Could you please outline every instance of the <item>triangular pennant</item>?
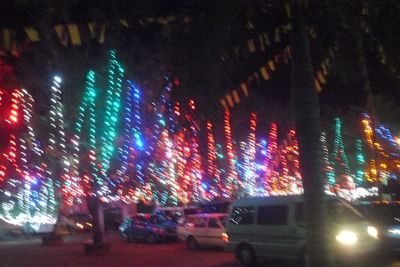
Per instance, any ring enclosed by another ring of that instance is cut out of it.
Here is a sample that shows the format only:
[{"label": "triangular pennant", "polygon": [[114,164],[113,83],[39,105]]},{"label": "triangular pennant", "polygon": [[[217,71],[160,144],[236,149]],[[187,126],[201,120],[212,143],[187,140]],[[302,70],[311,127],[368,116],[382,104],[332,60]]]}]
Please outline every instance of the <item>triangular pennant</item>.
[{"label": "triangular pennant", "polygon": [[320,82],[318,83],[325,84],[326,82],[325,78],[321,71],[318,71],[317,74],[317,80]]},{"label": "triangular pennant", "polygon": [[270,77],[266,68],[266,66],[265,68],[264,66],[260,68],[261,73],[264,80],[269,80],[270,78]]},{"label": "triangular pennant", "polygon": [[225,100],[226,99],[221,99],[220,101],[223,106],[225,110],[228,110],[228,106]]},{"label": "triangular pennant", "polygon": [[119,20],[119,21],[123,26],[128,27],[129,27],[129,25],[127,21],[128,20],[122,19]]},{"label": "triangular pennant", "polygon": [[260,50],[263,51],[265,51],[264,44],[263,35],[259,35]]},{"label": "triangular pennant", "polygon": [[290,3],[285,3],[285,5],[286,15],[287,15],[290,20],[291,18],[291,16]]},{"label": "triangular pennant", "polygon": [[271,60],[269,60],[267,64],[268,64],[270,70],[275,71],[275,69],[274,62]]},{"label": "triangular pennant", "polygon": [[270,45],[269,37],[267,33],[266,33],[264,34],[263,35],[265,41],[265,44]]},{"label": "triangular pennant", "polygon": [[226,97],[226,99],[230,107],[234,107],[234,105],[232,97],[230,94],[227,94]]},{"label": "triangular pennant", "polygon": [[75,24],[69,24],[68,27],[69,32],[72,44],[75,45],[81,45],[81,41],[80,34],[78,28],[79,27]]},{"label": "triangular pennant", "polygon": [[318,92],[321,92],[322,90],[322,86],[321,88],[320,84],[317,79],[314,79],[315,83],[315,86]]},{"label": "triangular pennant", "polygon": [[254,41],[255,40],[251,39],[249,40],[248,41],[248,48],[250,52],[255,52],[256,50],[254,43]]},{"label": "triangular pennant", "polygon": [[241,83],[241,87],[245,96],[248,96],[249,92],[248,91],[247,85],[245,83]]},{"label": "triangular pennant", "polygon": [[38,32],[33,28],[29,27],[28,28],[24,28],[25,32],[27,33],[28,37],[31,42],[38,42],[42,41],[40,40]]},{"label": "triangular pennant", "polygon": [[238,92],[236,89],[232,91],[232,95],[234,100],[236,104],[240,103],[240,99],[238,93]]},{"label": "triangular pennant", "polygon": [[275,39],[274,37],[275,42],[280,42],[280,29],[279,28],[275,28]]},{"label": "triangular pennant", "polygon": [[65,46],[69,45],[68,44],[68,35],[65,31],[65,26],[63,25],[58,25],[54,26],[54,28],[59,38],[61,43]]}]

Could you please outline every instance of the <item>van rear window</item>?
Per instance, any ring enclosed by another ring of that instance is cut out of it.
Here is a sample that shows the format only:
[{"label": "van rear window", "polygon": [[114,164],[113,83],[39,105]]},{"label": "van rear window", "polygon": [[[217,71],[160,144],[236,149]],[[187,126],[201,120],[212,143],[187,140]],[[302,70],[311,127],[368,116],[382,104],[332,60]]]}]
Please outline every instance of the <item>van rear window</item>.
[{"label": "van rear window", "polygon": [[243,225],[252,224],[254,220],[255,214],[255,208],[250,206],[251,207],[233,207],[229,221],[230,221],[230,224],[241,225]]}]

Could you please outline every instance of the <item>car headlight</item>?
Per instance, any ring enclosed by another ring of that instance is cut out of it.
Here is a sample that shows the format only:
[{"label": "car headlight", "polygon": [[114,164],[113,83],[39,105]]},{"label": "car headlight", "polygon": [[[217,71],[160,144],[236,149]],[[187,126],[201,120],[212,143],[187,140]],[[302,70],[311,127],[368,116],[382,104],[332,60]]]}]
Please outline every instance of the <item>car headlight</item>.
[{"label": "car headlight", "polygon": [[348,231],[341,231],[336,237],[337,240],[343,243],[349,244],[353,244],[357,242],[358,241],[358,237],[357,236],[354,232]]},{"label": "car headlight", "polygon": [[368,234],[376,238],[378,236],[378,232],[376,228],[371,226],[370,226],[367,228]]}]

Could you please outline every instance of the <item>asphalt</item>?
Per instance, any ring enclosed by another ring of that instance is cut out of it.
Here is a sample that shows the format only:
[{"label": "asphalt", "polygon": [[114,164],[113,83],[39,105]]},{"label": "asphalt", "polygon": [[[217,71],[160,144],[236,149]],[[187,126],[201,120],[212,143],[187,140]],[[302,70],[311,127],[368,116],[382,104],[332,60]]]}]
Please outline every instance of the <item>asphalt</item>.
[{"label": "asphalt", "polygon": [[[120,261],[115,260],[115,266],[109,263],[114,261],[110,258],[118,257],[118,255],[110,252],[94,256],[88,255],[85,251],[85,244],[90,243],[92,239],[92,235],[88,233],[81,233],[83,234],[62,235],[62,243],[44,246],[42,236],[38,235],[27,236],[22,234],[18,235],[7,236],[0,241],[0,267],[83,267],[121,267]],[[104,242],[111,244],[111,250],[113,245],[117,246],[122,242],[117,233],[106,233],[103,237]],[[105,257],[108,259],[106,265],[104,261]]]}]

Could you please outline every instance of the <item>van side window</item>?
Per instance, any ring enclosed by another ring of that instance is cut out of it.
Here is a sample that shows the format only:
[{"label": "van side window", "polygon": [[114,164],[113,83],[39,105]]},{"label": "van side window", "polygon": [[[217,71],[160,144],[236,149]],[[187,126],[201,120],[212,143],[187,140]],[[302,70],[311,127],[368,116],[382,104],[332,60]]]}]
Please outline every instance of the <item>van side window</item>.
[{"label": "van side window", "polygon": [[234,207],[232,210],[231,215],[229,220],[231,225],[232,224],[241,225],[252,224],[254,220],[255,212],[255,208],[253,207]]},{"label": "van side window", "polygon": [[284,225],[287,223],[288,213],[288,206],[284,205],[270,205],[266,206],[260,206],[258,210],[257,224],[266,225]]}]

